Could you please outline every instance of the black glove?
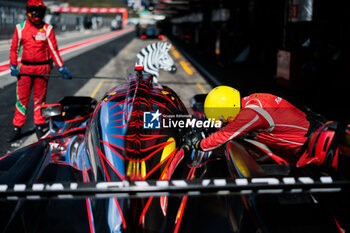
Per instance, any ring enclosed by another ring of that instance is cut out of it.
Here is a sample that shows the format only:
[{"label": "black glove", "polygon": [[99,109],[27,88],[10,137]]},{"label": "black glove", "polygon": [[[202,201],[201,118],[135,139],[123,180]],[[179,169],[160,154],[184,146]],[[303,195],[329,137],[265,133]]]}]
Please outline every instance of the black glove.
[{"label": "black glove", "polygon": [[183,146],[182,147],[185,151],[186,152],[190,151],[193,149],[198,150],[202,150],[200,146],[201,141],[207,136],[207,132],[204,130],[199,130],[195,131],[192,131],[185,134],[181,137],[182,139]]},{"label": "black glove", "polygon": [[193,135],[192,132],[188,132],[188,133],[183,134],[183,136],[181,136],[181,140],[183,145],[182,148],[183,149],[185,153],[191,151],[192,143],[192,139]]},{"label": "black glove", "polygon": [[200,131],[196,132],[192,138],[191,143],[192,148],[198,150],[202,150],[200,144],[202,140],[206,137],[206,135],[204,131]]},{"label": "black glove", "polygon": [[192,147],[197,150],[200,149],[200,144],[203,138],[202,138],[200,134],[195,134],[192,140]]}]

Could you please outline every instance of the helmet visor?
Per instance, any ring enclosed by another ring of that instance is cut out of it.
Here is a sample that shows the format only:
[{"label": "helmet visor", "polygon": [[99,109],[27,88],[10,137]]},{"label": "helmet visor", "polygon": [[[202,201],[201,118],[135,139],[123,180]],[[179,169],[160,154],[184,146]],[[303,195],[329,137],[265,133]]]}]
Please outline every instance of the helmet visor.
[{"label": "helmet visor", "polygon": [[27,8],[27,12],[31,15],[32,18],[38,18],[43,19],[45,15],[46,9],[46,8],[38,6],[30,6]]}]

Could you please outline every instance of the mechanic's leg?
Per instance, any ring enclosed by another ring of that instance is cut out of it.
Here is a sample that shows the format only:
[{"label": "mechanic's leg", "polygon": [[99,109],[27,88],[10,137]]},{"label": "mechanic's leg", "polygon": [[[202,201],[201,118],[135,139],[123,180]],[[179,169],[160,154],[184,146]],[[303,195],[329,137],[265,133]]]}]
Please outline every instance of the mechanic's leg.
[{"label": "mechanic's leg", "polygon": [[10,142],[14,141],[20,138],[21,136],[21,128],[24,124],[26,119],[26,113],[27,107],[30,97],[32,81],[32,78],[28,76],[22,76],[18,79],[17,83],[16,92],[16,99],[15,112],[13,120],[13,124],[14,128],[9,137],[7,141]]},{"label": "mechanic's leg", "polygon": [[34,89],[33,93],[34,105],[34,122],[36,125],[36,133],[39,140],[43,135],[43,124],[45,123],[45,119],[41,115],[41,106],[45,104],[46,98],[48,81],[48,77],[38,77],[34,78],[34,85],[33,89]]}]

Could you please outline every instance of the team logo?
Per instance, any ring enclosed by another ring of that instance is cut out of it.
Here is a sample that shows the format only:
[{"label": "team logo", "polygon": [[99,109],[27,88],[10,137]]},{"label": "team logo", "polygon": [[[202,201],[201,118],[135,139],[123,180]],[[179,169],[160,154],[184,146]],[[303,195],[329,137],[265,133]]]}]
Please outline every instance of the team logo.
[{"label": "team logo", "polygon": [[156,112],[144,112],[143,118],[144,125],[143,125],[145,129],[157,129],[161,128],[161,114],[158,109]]},{"label": "team logo", "polygon": [[35,36],[35,40],[40,41],[46,40],[46,34],[42,32],[38,32]]}]

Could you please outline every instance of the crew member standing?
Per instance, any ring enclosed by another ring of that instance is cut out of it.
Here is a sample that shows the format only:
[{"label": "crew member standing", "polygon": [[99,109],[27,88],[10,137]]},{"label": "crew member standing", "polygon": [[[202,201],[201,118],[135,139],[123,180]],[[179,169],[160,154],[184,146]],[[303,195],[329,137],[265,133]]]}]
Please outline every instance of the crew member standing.
[{"label": "crew member standing", "polygon": [[[16,102],[15,112],[13,120],[13,129],[7,142],[15,141],[21,137],[21,128],[25,123],[27,107],[30,98],[31,90],[33,87],[34,110],[34,122],[36,125],[36,133],[38,138],[41,138],[43,134],[43,125],[45,121],[40,112],[40,107],[45,103],[48,81],[48,77],[42,75],[49,74],[51,69],[50,64],[50,56],[58,67],[58,71],[63,74],[62,78],[71,79],[71,75],[64,65],[59,53],[55,36],[52,25],[42,22],[47,8],[41,0],[28,0],[26,8],[26,13],[28,20],[24,21],[16,26],[12,41],[10,55],[10,65],[11,75],[17,77]],[[29,76],[19,74],[34,74]]]}]

